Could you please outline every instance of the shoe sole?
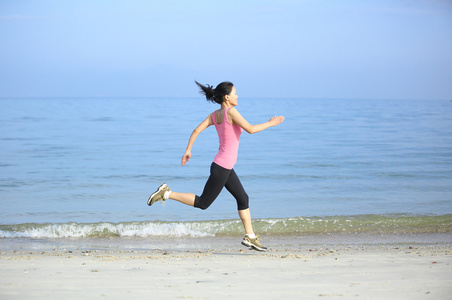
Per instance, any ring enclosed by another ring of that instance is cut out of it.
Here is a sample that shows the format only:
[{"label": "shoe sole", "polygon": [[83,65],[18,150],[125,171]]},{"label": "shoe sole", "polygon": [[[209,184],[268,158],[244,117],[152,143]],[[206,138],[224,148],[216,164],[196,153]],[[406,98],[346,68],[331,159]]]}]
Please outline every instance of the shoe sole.
[{"label": "shoe sole", "polygon": [[148,200],[147,204],[149,205],[147,206],[151,206],[153,204],[152,202],[152,198],[164,188],[168,186],[165,183],[163,184],[152,194],[151,195]]},{"label": "shoe sole", "polygon": [[244,241],[242,241],[242,245],[243,245],[250,248],[255,250],[264,252],[268,250],[267,249],[261,248],[251,243]]}]

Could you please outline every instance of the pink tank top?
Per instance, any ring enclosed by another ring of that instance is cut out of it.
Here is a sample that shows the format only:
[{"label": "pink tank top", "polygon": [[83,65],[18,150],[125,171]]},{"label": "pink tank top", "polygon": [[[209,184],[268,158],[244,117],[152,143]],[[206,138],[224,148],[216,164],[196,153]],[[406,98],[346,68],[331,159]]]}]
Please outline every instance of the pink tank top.
[{"label": "pink tank top", "polygon": [[217,131],[219,138],[219,150],[213,161],[220,166],[226,169],[233,169],[234,166],[237,160],[240,136],[243,130],[240,126],[236,125],[232,125],[229,121],[227,117],[228,107],[224,111],[223,123],[218,124],[215,119],[215,111],[212,115],[213,122]]}]

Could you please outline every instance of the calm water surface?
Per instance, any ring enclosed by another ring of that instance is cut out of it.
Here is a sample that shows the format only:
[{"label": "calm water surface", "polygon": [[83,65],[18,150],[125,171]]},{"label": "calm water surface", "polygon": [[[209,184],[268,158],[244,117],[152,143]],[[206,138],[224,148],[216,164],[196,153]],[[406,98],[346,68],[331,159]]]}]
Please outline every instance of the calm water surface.
[{"label": "calm water surface", "polygon": [[[235,201],[225,190],[208,210],[200,211],[169,200],[165,208],[158,205],[151,208],[146,205],[147,198],[162,182],[166,182],[173,190],[200,194],[208,176],[209,167],[218,147],[218,141],[214,127],[209,128],[199,136],[192,151],[192,159],[184,168],[179,163],[192,130],[217,106],[205,102],[202,98],[167,99],[161,98],[62,98],[0,99],[0,200],[2,204],[0,224],[88,222],[177,221],[221,220],[237,218]],[[286,116],[286,121],[281,125],[253,135],[243,132],[236,171],[250,197],[253,218],[271,218],[376,215],[395,214],[432,216],[452,214],[452,101],[269,99],[239,99],[238,109],[250,123],[262,123],[275,114]]]}]

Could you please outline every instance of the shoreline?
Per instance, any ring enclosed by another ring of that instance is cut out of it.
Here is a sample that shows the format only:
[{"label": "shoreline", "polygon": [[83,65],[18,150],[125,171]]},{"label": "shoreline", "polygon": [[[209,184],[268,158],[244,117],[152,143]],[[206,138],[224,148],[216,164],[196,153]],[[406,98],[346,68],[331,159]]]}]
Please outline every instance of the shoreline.
[{"label": "shoreline", "polygon": [[[47,299],[51,297],[62,299],[120,299],[124,298],[145,299],[225,299],[249,297],[268,299],[342,299],[346,298],[365,299],[449,299],[452,292],[452,234],[421,236],[366,237],[346,236],[324,237],[264,237],[264,243],[272,250],[267,252],[257,252],[240,245],[241,237],[185,238],[175,243],[174,239],[153,239],[149,241],[118,238],[93,241],[79,241],[60,240],[58,244],[40,241],[40,247],[36,247],[25,241],[15,243],[10,241],[9,250],[5,246],[3,238],[0,253],[0,299]],[[153,248],[145,248],[152,244]]]},{"label": "shoreline", "polygon": [[[243,236],[237,235],[236,237],[226,236],[200,237],[120,237],[98,238],[94,237],[80,238],[0,238],[1,243],[0,250],[45,250],[71,248],[90,250],[114,249],[149,250],[159,249],[172,250],[182,250],[213,249],[215,248],[236,250],[240,248],[245,248],[240,244]],[[270,248],[278,248],[285,245],[294,248],[322,245],[334,246],[339,245],[429,245],[439,244],[446,246],[452,246],[452,233],[423,233],[419,234],[326,234],[304,235],[293,235],[277,236],[271,235],[259,237],[264,245]]]}]

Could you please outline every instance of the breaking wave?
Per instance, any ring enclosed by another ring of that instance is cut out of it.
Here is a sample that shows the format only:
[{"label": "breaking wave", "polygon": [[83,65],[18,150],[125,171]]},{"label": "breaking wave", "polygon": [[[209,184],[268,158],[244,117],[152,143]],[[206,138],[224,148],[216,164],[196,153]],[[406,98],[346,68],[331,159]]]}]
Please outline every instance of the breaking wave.
[{"label": "breaking wave", "polygon": [[[197,237],[220,236],[234,236],[243,232],[241,220],[211,220],[206,221],[169,222],[157,221],[122,222],[116,223],[105,222],[93,223],[46,223],[40,224],[32,223],[9,225],[0,225],[0,238],[73,238],[96,237],[102,238],[109,237]],[[382,234],[431,233],[445,233],[452,232],[452,215],[432,216],[425,216],[397,215],[368,215],[346,216],[314,217],[298,217],[275,219],[253,219],[253,226],[256,233],[268,235],[303,235],[326,234],[352,234],[359,233]]]}]

